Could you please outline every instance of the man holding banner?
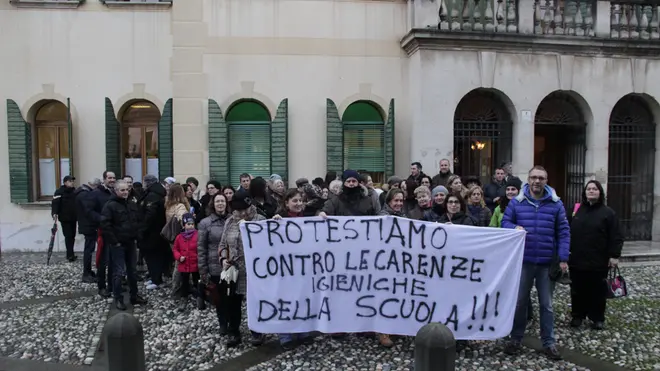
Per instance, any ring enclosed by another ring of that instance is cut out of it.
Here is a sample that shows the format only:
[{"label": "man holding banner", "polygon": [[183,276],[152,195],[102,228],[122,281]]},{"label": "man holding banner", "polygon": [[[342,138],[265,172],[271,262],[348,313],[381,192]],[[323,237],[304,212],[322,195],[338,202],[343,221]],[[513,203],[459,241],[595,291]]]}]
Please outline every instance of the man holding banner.
[{"label": "man holding banner", "polygon": [[524,256],[511,339],[505,350],[510,355],[517,354],[521,348],[521,343],[527,324],[527,315],[530,292],[534,283],[538,292],[540,308],[540,330],[544,353],[553,360],[560,360],[561,356],[555,345],[552,300],[554,285],[549,276],[551,263],[555,257],[559,258],[561,270],[567,271],[568,267],[567,263],[569,256],[570,230],[563,204],[552,187],[547,185],[547,172],[542,166],[536,166],[529,171],[527,183],[517,197],[511,200],[502,218],[502,227],[527,231],[524,252]]},{"label": "man holding banner", "polygon": [[519,288],[525,236],[524,231],[432,223],[390,216],[327,216],[246,222],[240,226],[244,247],[247,282],[248,324],[251,330],[264,333],[298,333],[316,331],[327,333],[352,333],[373,332],[409,336],[414,336],[422,326],[431,322],[440,322],[448,326],[458,340],[493,340],[507,336],[511,331]]}]

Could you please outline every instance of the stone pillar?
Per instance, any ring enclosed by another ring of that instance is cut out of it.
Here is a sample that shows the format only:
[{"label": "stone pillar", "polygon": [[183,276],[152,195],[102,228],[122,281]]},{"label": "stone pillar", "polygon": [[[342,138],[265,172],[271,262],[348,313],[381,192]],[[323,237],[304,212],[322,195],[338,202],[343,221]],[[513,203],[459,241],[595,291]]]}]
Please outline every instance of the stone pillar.
[{"label": "stone pillar", "polygon": [[422,29],[430,27],[437,27],[440,20],[439,17],[440,4],[443,0],[409,0],[409,9],[411,8],[410,5],[412,5],[412,28],[418,28]]},{"label": "stone pillar", "polygon": [[608,153],[609,141],[609,118],[612,107],[607,104],[603,103],[599,106],[592,106],[593,120],[589,122],[589,117],[584,117],[587,119],[586,132],[586,143],[587,149],[585,161],[585,183],[592,179],[599,180],[607,193],[607,184],[609,152]]},{"label": "stone pillar", "polygon": [[204,72],[203,60],[208,34],[207,26],[203,19],[203,0],[173,1],[172,18],[173,52],[170,65],[173,97],[174,174],[176,178],[184,181],[187,176],[196,176],[202,183],[208,176],[208,126],[205,119],[208,95],[207,78]]},{"label": "stone pillar", "polygon": [[512,158],[514,175],[518,176],[525,183],[527,179],[527,173],[534,165],[534,149],[535,145],[534,126],[534,109],[530,108],[522,108],[517,112],[518,116],[518,124],[513,126],[513,151]]},{"label": "stone pillar", "polygon": [[598,0],[600,1],[596,1],[595,14],[594,21],[595,19],[595,25],[594,29],[596,37],[605,38],[609,38],[611,33],[611,5],[610,1]]},{"label": "stone pillar", "polygon": [[531,0],[524,0],[518,2],[518,32],[522,34],[534,34],[534,14],[535,2]]}]

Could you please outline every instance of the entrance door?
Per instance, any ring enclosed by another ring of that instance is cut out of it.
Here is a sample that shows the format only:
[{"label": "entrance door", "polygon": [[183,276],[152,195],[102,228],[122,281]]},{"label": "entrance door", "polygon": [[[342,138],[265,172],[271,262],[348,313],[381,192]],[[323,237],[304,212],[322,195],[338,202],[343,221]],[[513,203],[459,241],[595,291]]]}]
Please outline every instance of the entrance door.
[{"label": "entrance door", "polygon": [[586,128],[582,113],[573,98],[564,93],[559,92],[551,94],[542,101],[536,113],[535,125],[534,164],[542,166],[548,171],[548,184],[555,189],[565,205],[567,213],[571,212],[574,203],[580,202],[585,178],[586,132]]}]

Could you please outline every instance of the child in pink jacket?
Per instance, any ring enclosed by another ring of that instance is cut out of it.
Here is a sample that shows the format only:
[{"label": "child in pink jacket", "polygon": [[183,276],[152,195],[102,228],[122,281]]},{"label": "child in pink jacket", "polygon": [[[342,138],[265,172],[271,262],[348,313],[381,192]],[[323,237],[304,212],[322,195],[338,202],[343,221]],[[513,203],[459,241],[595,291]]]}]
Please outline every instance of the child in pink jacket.
[{"label": "child in pink jacket", "polygon": [[198,233],[195,227],[195,219],[192,214],[187,213],[182,216],[183,229],[180,234],[176,237],[173,247],[173,253],[175,258],[178,263],[178,271],[180,272],[181,286],[181,296],[179,304],[179,311],[185,311],[187,304],[188,295],[190,294],[190,277],[192,276],[194,287],[197,287],[199,279],[197,248]]}]

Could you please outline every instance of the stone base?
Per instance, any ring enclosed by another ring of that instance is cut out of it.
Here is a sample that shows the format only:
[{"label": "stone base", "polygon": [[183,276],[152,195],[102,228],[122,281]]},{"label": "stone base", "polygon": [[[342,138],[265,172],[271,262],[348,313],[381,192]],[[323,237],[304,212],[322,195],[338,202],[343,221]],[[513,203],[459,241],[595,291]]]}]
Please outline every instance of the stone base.
[{"label": "stone base", "polygon": [[[52,224],[9,223],[0,223],[0,251],[5,252],[13,251],[32,252],[46,252],[50,241]],[[58,232],[53,251],[56,252],[65,252],[65,246],[64,237],[60,229]],[[77,234],[73,251],[78,251],[82,252],[84,249],[84,236]]]}]

